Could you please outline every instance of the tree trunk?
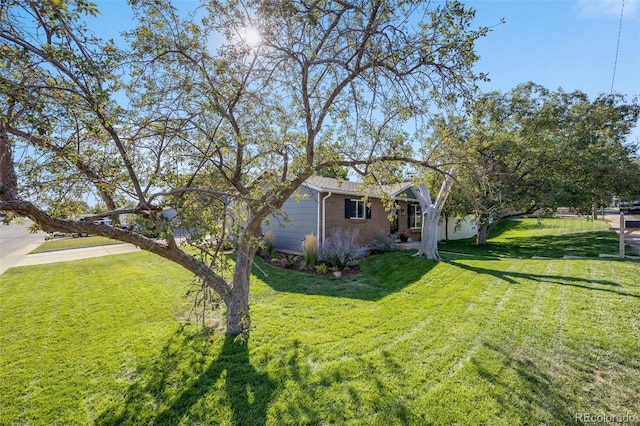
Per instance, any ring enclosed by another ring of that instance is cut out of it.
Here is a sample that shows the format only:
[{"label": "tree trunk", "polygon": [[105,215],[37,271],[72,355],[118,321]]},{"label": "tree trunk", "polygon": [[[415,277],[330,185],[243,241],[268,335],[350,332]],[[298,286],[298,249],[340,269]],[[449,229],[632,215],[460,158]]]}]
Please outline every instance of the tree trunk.
[{"label": "tree trunk", "polygon": [[490,221],[488,216],[481,214],[478,219],[478,229],[477,233],[476,240],[477,245],[483,246],[487,245],[487,241],[490,227]]},{"label": "tree trunk", "polygon": [[6,124],[0,121],[0,201],[11,200],[17,198],[17,176],[15,172],[12,147],[9,141],[7,131]]},{"label": "tree trunk", "polygon": [[249,247],[243,247],[238,250],[234,271],[232,287],[228,294],[225,295],[223,299],[226,306],[226,331],[227,335],[237,335],[248,329],[250,319],[249,314],[249,287],[251,270],[256,249]]},{"label": "tree trunk", "polygon": [[449,234],[448,230],[449,222],[449,216],[447,215],[445,215],[445,241],[448,242],[449,240]]},{"label": "tree trunk", "polygon": [[250,285],[250,277],[254,258],[262,239],[261,234],[261,228],[262,216],[251,214],[245,229],[239,239],[238,249],[236,253],[236,259],[231,288],[229,292],[222,297],[226,306],[226,335],[238,335],[250,329],[249,295]]},{"label": "tree trunk", "polygon": [[488,231],[488,224],[484,223],[486,224],[483,224],[479,225],[478,230],[476,241],[477,245],[483,246],[487,245]]},{"label": "tree trunk", "polygon": [[422,210],[423,215],[421,243],[419,251],[414,256],[424,256],[430,259],[440,259],[437,243],[438,239],[438,225],[441,213],[454,181],[455,172],[452,167],[445,178],[435,202],[432,203],[429,191],[424,184],[419,186],[418,197]]},{"label": "tree trunk", "polygon": [[430,259],[440,259],[437,243],[438,239],[438,231],[439,215],[433,205],[429,205],[423,213],[422,236],[421,246],[420,251],[415,255],[422,255]]}]

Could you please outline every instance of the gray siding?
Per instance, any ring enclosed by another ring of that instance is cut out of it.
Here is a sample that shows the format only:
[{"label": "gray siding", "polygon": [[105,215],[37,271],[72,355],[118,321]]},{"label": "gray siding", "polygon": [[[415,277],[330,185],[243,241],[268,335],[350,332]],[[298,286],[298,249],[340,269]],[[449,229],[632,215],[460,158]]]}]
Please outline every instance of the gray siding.
[{"label": "gray siding", "polygon": [[301,252],[301,244],[307,234],[313,234],[317,236],[318,192],[302,186],[299,191],[304,197],[298,201],[293,197],[287,200],[281,209],[288,214],[286,221],[283,216],[276,216],[272,215],[263,223],[262,228],[263,232],[271,231],[274,236],[274,242],[277,249]]},{"label": "gray siding", "polygon": [[412,187],[410,187],[403,191],[396,196],[401,197],[404,199],[412,200],[416,200],[418,199],[416,193],[417,190]]}]

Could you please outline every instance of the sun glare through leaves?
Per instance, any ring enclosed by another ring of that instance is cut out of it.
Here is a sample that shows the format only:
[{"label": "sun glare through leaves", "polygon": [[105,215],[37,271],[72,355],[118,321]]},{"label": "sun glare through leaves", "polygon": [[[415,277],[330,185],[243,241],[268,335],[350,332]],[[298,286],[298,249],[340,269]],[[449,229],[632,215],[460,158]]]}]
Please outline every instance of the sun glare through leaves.
[{"label": "sun glare through leaves", "polygon": [[250,47],[257,47],[261,43],[262,39],[260,32],[256,28],[248,26],[241,29],[240,34],[240,38]]}]

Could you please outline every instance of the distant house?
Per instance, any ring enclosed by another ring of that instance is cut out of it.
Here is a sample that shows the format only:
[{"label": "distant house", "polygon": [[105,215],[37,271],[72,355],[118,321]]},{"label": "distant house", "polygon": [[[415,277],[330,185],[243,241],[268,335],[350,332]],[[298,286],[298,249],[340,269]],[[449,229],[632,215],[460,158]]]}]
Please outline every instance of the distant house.
[{"label": "distant house", "polygon": [[[358,231],[359,242],[364,245],[372,241],[377,233],[403,235],[414,241],[421,241],[422,214],[415,192],[417,188],[411,181],[368,190],[366,203],[363,197],[364,187],[359,183],[315,176],[306,181],[299,189],[299,195],[291,198],[285,202],[282,209],[286,214],[286,221],[282,216],[272,215],[262,225],[263,232],[272,231],[276,248],[283,251],[300,252],[301,244],[307,234],[315,234],[321,243],[337,229],[349,229]],[[450,239],[463,238],[474,235],[475,231],[469,235],[468,226],[456,227],[451,223],[449,233]],[[382,202],[382,191],[395,200],[395,219],[389,220],[390,212],[386,210]],[[445,230],[441,229],[439,238],[444,240]]]}]

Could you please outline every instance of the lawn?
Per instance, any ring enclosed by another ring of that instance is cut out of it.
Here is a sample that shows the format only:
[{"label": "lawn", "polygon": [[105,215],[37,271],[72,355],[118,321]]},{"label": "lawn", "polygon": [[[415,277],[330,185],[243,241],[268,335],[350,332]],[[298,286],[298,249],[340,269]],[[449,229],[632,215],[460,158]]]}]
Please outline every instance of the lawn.
[{"label": "lawn", "polygon": [[30,253],[31,254],[53,251],[98,246],[113,244],[118,244],[121,242],[104,237],[96,236],[74,238],[68,237],[46,241]]},{"label": "lawn", "polygon": [[493,259],[446,254],[443,262],[428,261],[400,251],[372,257],[363,262],[361,274],[346,278],[317,277],[260,264],[252,279],[252,331],[247,344],[237,343],[219,333],[206,337],[190,327],[180,327],[190,305],[184,295],[192,278],[182,269],[144,252],[60,264],[11,269],[0,277],[0,424],[225,424],[229,425],[292,424],[573,424],[580,415],[625,415],[640,420],[640,287],[638,262],[594,259]]},{"label": "lawn", "polygon": [[[502,221],[492,230],[486,246],[475,246],[475,239],[450,241],[445,243],[440,243],[440,250],[489,256],[525,258],[540,257],[562,258],[564,256],[576,256],[597,257],[601,254],[618,255],[619,236],[615,232],[611,232],[607,222],[582,218],[521,218]],[[627,253],[634,253],[631,247],[627,245]]]}]

